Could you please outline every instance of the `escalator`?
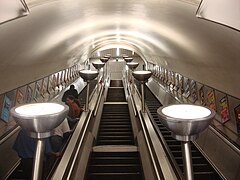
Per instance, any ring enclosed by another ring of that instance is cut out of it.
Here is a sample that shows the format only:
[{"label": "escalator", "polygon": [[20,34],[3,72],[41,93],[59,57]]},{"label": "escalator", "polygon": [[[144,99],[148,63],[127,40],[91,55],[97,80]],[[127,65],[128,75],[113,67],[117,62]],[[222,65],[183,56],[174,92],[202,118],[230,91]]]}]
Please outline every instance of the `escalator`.
[{"label": "escalator", "polygon": [[[145,94],[146,104],[149,111],[154,124],[154,126],[158,128],[165,141],[167,145],[166,149],[170,152],[171,156],[173,156],[181,171],[184,174],[183,160],[182,155],[181,142],[176,140],[172,138],[171,133],[161,122],[158,117],[157,110],[158,108],[162,106],[162,105],[149,89],[145,86]],[[211,165],[202,154],[195,145],[191,142],[191,148],[192,158],[194,177],[195,180],[218,180],[222,179]],[[140,88],[138,84],[138,88],[140,92]]]},{"label": "escalator", "polygon": [[91,153],[86,175],[85,179],[88,180],[128,180],[143,180],[144,178],[141,163],[137,146],[134,139],[130,117],[127,103],[125,97],[124,92],[121,81],[116,80],[114,81],[112,80],[109,87],[107,96],[107,100],[104,104],[99,128],[98,132],[98,136],[94,145]]}]

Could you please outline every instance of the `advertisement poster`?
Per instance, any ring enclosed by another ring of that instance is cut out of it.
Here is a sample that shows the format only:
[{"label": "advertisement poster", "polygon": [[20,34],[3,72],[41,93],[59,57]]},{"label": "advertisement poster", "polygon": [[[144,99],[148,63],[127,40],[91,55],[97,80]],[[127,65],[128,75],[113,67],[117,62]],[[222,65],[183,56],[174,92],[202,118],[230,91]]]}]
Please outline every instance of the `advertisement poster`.
[{"label": "advertisement poster", "polygon": [[191,98],[193,103],[195,103],[195,102],[197,99],[197,86],[195,81],[193,80],[191,80],[190,87]]},{"label": "advertisement poster", "polygon": [[160,76],[160,80],[163,81],[164,77],[164,68],[161,67]]},{"label": "advertisement poster", "polygon": [[220,111],[221,119],[221,123],[225,123],[226,121],[230,120],[229,114],[229,110],[227,98],[226,96],[224,97],[220,100]]},{"label": "advertisement poster", "polygon": [[209,108],[216,111],[216,110],[215,95],[213,90],[209,90],[207,94],[207,97]]},{"label": "advertisement poster", "polygon": [[164,73],[164,81],[163,79],[164,83],[167,83],[167,77],[168,79],[167,74],[167,70],[165,68]]},{"label": "advertisement poster", "polygon": [[199,90],[199,91],[200,105],[205,106],[206,105],[204,91],[204,86],[202,86]]},{"label": "advertisement poster", "polygon": [[5,121],[6,122],[8,122],[10,116],[11,102],[10,98],[9,97],[5,95],[4,98],[3,105],[1,113],[1,119]]},{"label": "advertisement poster", "polygon": [[37,101],[37,100],[40,95],[41,88],[38,82],[36,82],[35,85],[34,98],[35,101]]},{"label": "advertisement poster", "polygon": [[189,97],[190,93],[190,82],[189,84],[190,80],[187,78],[184,84],[184,97],[187,98]]},{"label": "advertisement poster", "polygon": [[57,83],[56,84],[58,87],[59,89],[60,83],[60,79],[61,75],[60,77],[60,72],[58,72],[56,78]]},{"label": "advertisement poster", "polygon": [[18,89],[16,93],[15,104],[15,106],[22,104],[23,104],[24,100],[24,96],[20,89]]},{"label": "advertisement poster", "polygon": [[52,87],[53,83],[53,76],[51,75],[48,77],[47,90],[50,95],[53,89],[53,85]]},{"label": "advertisement poster", "polygon": [[177,92],[179,88],[179,75],[177,74],[175,74],[175,86],[174,88]]},{"label": "advertisement poster", "polygon": [[240,135],[240,103],[238,106],[234,108],[235,117],[236,121],[237,131]]},{"label": "advertisement poster", "polygon": [[68,70],[68,81],[71,81],[71,76],[72,72],[70,67]]},{"label": "advertisement poster", "polygon": [[68,69],[65,70],[65,76],[64,81],[67,85],[68,79]]},{"label": "advertisement poster", "polygon": [[64,85],[65,75],[66,70],[63,70],[61,73],[61,85],[63,86]]},{"label": "advertisement poster", "polygon": [[47,91],[47,80],[44,78],[42,81],[41,88],[40,93],[41,91],[41,96],[44,97],[44,95]]},{"label": "advertisement poster", "polygon": [[55,92],[55,89],[57,85],[57,79],[55,74],[53,74],[52,79],[52,88]]},{"label": "advertisement poster", "polygon": [[183,84],[183,76],[181,75],[179,75],[179,88],[180,94],[183,94],[184,90],[183,87],[184,89]]},{"label": "advertisement poster", "polygon": [[76,79],[75,78],[75,66],[73,66],[72,69],[72,80]]},{"label": "advertisement poster", "polygon": [[29,86],[27,86],[26,93],[26,103],[30,103],[32,100],[33,93],[33,89]]}]

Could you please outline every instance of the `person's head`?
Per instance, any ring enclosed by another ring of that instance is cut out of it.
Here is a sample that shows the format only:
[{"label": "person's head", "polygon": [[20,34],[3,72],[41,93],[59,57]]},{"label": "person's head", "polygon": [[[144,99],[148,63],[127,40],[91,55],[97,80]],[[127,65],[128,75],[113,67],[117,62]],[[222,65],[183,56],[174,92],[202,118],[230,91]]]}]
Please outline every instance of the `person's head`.
[{"label": "person's head", "polygon": [[75,86],[74,85],[70,85],[70,89],[75,89]]},{"label": "person's head", "polygon": [[73,97],[75,96],[69,95],[66,99],[66,104],[70,104],[73,103],[75,98]]}]

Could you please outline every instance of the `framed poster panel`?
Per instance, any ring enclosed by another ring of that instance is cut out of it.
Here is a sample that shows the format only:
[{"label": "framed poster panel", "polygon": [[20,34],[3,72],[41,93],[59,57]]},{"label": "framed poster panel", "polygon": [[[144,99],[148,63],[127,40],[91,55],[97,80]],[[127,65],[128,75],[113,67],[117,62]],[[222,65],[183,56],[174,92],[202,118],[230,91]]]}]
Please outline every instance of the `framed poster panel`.
[{"label": "framed poster panel", "polygon": [[6,95],[5,95],[3,100],[3,104],[1,112],[1,118],[4,122],[8,122],[10,115],[10,111],[12,102],[8,96]]},{"label": "framed poster panel", "polygon": [[48,79],[44,78],[42,81],[40,93],[43,98],[46,97],[44,95],[46,94],[47,90],[47,83]]},{"label": "framed poster panel", "polygon": [[216,111],[216,105],[215,94],[213,89],[209,89],[207,93],[207,100],[208,104],[207,102],[209,108]]},{"label": "framed poster panel", "polygon": [[[40,95],[41,91],[41,87],[38,81],[37,83],[36,81],[35,86],[34,95],[34,99],[37,103],[38,101],[38,99]],[[40,81],[40,83],[41,83],[41,82]]]},{"label": "framed poster panel", "polygon": [[58,92],[57,83],[57,74],[54,74],[52,75],[53,79],[52,84],[52,88],[54,92],[54,94]]},{"label": "framed poster panel", "polygon": [[68,68],[68,82],[72,81],[71,80],[72,69],[70,68]]},{"label": "framed poster panel", "polygon": [[75,79],[75,66],[74,66],[71,68],[72,70],[71,78],[73,82]]},{"label": "framed poster panel", "polygon": [[205,106],[206,105],[205,96],[204,90],[204,86],[202,85],[199,89],[198,94],[199,92],[199,95],[200,105]]},{"label": "framed poster panel", "polygon": [[181,94],[183,94],[184,90],[184,86],[183,88],[184,84],[184,77],[183,76],[179,74],[179,88],[178,92]]},{"label": "framed poster panel", "polygon": [[56,76],[56,81],[57,81],[56,85],[59,89],[60,85],[60,79],[61,75],[60,77],[61,72],[58,72]]},{"label": "framed poster panel", "polygon": [[186,99],[187,98],[190,96],[190,80],[187,78],[183,78],[185,79],[184,84],[184,91],[183,95]]},{"label": "framed poster panel", "polygon": [[33,90],[31,86],[29,84],[26,89],[26,101],[24,102],[29,103],[32,101],[33,95]]},{"label": "framed poster panel", "polygon": [[79,67],[80,66],[76,65],[76,77],[79,78]]},{"label": "framed poster panel", "polygon": [[75,68],[78,66],[74,65],[76,66],[73,66],[73,78],[74,80],[77,79],[77,74],[76,73],[77,69]]},{"label": "framed poster panel", "polygon": [[66,70],[63,70],[61,73],[61,78],[60,82],[63,87],[64,85],[65,81],[64,83],[65,74]]},{"label": "framed poster panel", "polygon": [[53,84],[52,80],[53,82],[52,75],[49,76],[47,82],[48,80],[47,85],[47,90],[48,94],[51,94],[52,90],[53,90],[52,85]]},{"label": "framed poster panel", "polygon": [[234,108],[234,112],[235,116],[237,129],[237,133],[240,134],[240,104]]},{"label": "framed poster panel", "polygon": [[16,106],[20,105],[24,103],[24,96],[23,92],[19,89],[17,89],[16,94],[15,102],[15,106]]},{"label": "framed poster panel", "polygon": [[230,120],[229,108],[227,96],[224,96],[220,101],[220,109],[221,123],[224,123],[228,121],[229,120]]},{"label": "framed poster panel", "polygon": [[167,70],[165,68],[164,70],[163,83],[165,84],[167,81]]},{"label": "framed poster panel", "polygon": [[179,76],[176,72],[175,74],[174,81],[175,81],[175,85],[174,90],[177,91],[178,91],[179,87]]},{"label": "framed poster panel", "polygon": [[174,81],[174,77],[175,75],[173,71],[168,72],[170,73],[170,91],[173,91],[174,89],[174,85],[175,85]]},{"label": "framed poster panel", "polygon": [[52,88],[54,92],[55,92],[55,91],[57,84],[57,79],[56,74],[53,74],[52,77]]},{"label": "framed poster panel", "polygon": [[68,78],[67,80],[68,76],[68,69],[65,70],[64,81],[66,85],[68,80]]},{"label": "framed poster panel", "polygon": [[193,103],[195,103],[198,97],[197,94],[197,85],[195,81],[193,80],[191,80],[190,85],[190,95],[189,100]]}]

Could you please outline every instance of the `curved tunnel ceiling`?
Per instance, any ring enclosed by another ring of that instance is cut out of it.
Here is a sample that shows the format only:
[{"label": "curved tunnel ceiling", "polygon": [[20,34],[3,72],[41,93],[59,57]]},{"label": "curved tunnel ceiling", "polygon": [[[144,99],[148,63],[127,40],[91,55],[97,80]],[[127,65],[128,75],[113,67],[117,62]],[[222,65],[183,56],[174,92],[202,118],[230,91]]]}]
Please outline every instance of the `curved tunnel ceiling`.
[{"label": "curved tunnel ceiling", "polygon": [[[29,0],[30,8],[30,14],[26,17],[0,25],[0,36],[1,82],[6,85],[0,89],[1,93],[45,76],[53,72],[63,69],[76,63],[82,63],[88,59],[94,51],[112,45],[116,45],[123,46],[135,51],[148,61],[157,64],[208,85],[237,97],[240,97],[240,88],[233,87],[233,83],[237,84],[238,80],[239,55],[240,39],[239,32],[226,27],[196,18],[195,14],[198,7],[196,1],[186,0],[151,0],[147,1],[125,0],[52,0],[39,1],[35,0]],[[14,71],[14,75],[8,73]]]}]

